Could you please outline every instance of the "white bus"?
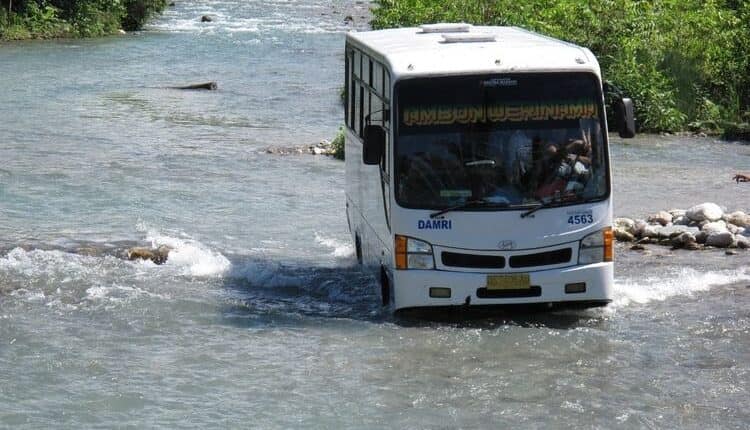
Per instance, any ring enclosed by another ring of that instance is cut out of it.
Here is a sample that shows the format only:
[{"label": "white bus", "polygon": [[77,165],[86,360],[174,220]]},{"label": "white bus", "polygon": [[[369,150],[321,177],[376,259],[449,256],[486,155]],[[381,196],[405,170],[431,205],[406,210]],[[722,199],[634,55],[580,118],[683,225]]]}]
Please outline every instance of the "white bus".
[{"label": "white bus", "polygon": [[[612,187],[603,88],[598,62],[590,50],[514,27],[481,27],[464,24],[434,24],[419,27],[352,33],[346,36],[345,84],[346,88],[346,211],[359,262],[379,273],[383,303],[394,309],[525,304],[600,306],[610,301],[613,280]],[[621,97],[615,102],[621,137],[634,136],[633,101]]]}]

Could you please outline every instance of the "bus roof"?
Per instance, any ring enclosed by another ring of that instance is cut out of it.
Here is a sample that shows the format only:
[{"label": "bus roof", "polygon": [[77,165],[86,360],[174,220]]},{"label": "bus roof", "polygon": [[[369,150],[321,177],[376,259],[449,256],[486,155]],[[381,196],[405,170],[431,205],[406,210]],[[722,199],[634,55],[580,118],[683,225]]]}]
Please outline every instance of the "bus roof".
[{"label": "bus roof", "polygon": [[465,24],[437,24],[430,26],[392,29],[364,32],[352,32],[347,35],[347,41],[358,46],[370,55],[389,65],[395,80],[407,76],[490,73],[583,71],[600,75],[599,63],[589,49],[516,27],[476,26]]}]

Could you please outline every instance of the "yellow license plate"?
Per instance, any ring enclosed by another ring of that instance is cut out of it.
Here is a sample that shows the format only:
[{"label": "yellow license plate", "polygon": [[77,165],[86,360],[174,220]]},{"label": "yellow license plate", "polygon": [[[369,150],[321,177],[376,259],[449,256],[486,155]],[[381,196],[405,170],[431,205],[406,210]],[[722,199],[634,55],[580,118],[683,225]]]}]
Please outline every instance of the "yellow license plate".
[{"label": "yellow license plate", "polygon": [[487,284],[486,288],[489,290],[524,290],[530,288],[530,276],[526,272],[521,274],[514,274],[492,275],[487,275]]}]

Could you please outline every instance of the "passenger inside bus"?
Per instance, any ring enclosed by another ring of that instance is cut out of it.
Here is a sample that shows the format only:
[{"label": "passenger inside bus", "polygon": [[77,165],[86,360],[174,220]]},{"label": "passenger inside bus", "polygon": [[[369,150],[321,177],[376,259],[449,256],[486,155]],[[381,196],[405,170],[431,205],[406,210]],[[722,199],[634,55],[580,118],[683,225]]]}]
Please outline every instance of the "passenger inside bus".
[{"label": "passenger inside bus", "polygon": [[397,160],[398,192],[399,201],[433,208],[456,204],[471,200],[481,200],[489,204],[504,205],[520,205],[553,199],[566,201],[597,197],[606,189],[606,177],[600,160],[601,150],[595,150],[600,144],[592,140],[595,129],[588,129],[582,123],[580,128],[534,129],[508,129],[468,133],[423,134],[401,139],[400,154]]}]

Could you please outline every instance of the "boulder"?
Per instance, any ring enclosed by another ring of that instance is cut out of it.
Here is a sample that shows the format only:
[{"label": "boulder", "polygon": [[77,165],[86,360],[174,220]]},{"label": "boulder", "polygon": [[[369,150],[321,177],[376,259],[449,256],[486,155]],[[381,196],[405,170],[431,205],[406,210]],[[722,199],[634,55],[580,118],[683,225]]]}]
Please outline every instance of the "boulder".
[{"label": "boulder", "polygon": [[744,236],[738,235],[734,237],[736,241],[736,246],[741,249],[750,249],[750,238]]},{"label": "boulder", "polygon": [[622,242],[631,242],[635,240],[635,237],[629,232],[623,229],[619,228],[615,228],[614,231],[614,235],[616,240]]},{"label": "boulder", "polygon": [[635,221],[629,218],[624,218],[620,217],[614,219],[614,225],[615,229],[623,230],[631,234],[635,234]]},{"label": "boulder", "polygon": [[641,231],[641,236],[644,237],[654,237],[654,238],[659,236],[658,230],[662,227],[660,226],[659,226],[647,224]]},{"label": "boulder", "polygon": [[715,233],[709,235],[706,239],[706,245],[721,248],[727,248],[731,246],[734,242],[734,235],[727,231]]},{"label": "boulder", "polygon": [[158,265],[165,263],[167,261],[168,255],[171,250],[172,249],[163,245],[155,249],[143,247],[135,247],[131,248],[126,251],[126,256],[128,260],[150,260]]},{"label": "boulder", "polygon": [[671,226],[657,227],[656,232],[659,238],[671,238],[680,235],[684,233],[689,233],[694,236],[695,234],[699,233],[699,229],[695,227],[691,227],[680,225],[669,225]]},{"label": "boulder", "polygon": [[672,216],[674,218],[681,217],[686,215],[686,210],[678,209],[671,209],[666,212],[669,212]]},{"label": "boulder", "polygon": [[674,248],[681,248],[685,247],[689,243],[696,243],[695,237],[692,233],[684,232],[684,233],[671,237],[671,243]]},{"label": "boulder", "polygon": [[213,18],[207,15],[203,15],[201,18],[201,22],[212,22],[213,20]]},{"label": "boulder", "polygon": [[709,236],[717,233],[728,232],[727,226],[725,222],[720,220],[720,221],[706,223],[702,226],[701,231],[706,232]]},{"label": "boulder", "polygon": [[746,214],[741,211],[736,211],[726,216],[726,221],[731,224],[733,224],[739,227],[746,227],[744,228],[750,227],[750,215]]},{"label": "boulder", "polygon": [[659,211],[658,213],[650,215],[647,220],[651,224],[657,223],[663,226],[665,226],[673,221],[673,216],[669,212],[663,211]]},{"label": "boulder", "polygon": [[644,235],[644,229],[649,225],[643,220],[636,220],[633,227],[631,232],[637,237],[643,237]]},{"label": "boulder", "polygon": [[704,203],[692,207],[686,211],[686,216],[691,220],[700,222],[705,220],[712,221],[716,221],[720,219],[724,213],[722,209],[717,205],[713,203]]},{"label": "boulder", "polygon": [[676,225],[689,225],[691,221],[690,219],[683,215],[678,215],[680,216],[675,216],[673,219],[673,224]]},{"label": "boulder", "polygon": [[702,231],[695,235],[696,242],[700,244],[705,244],[707,239],[709,235],[707,232]]}]

